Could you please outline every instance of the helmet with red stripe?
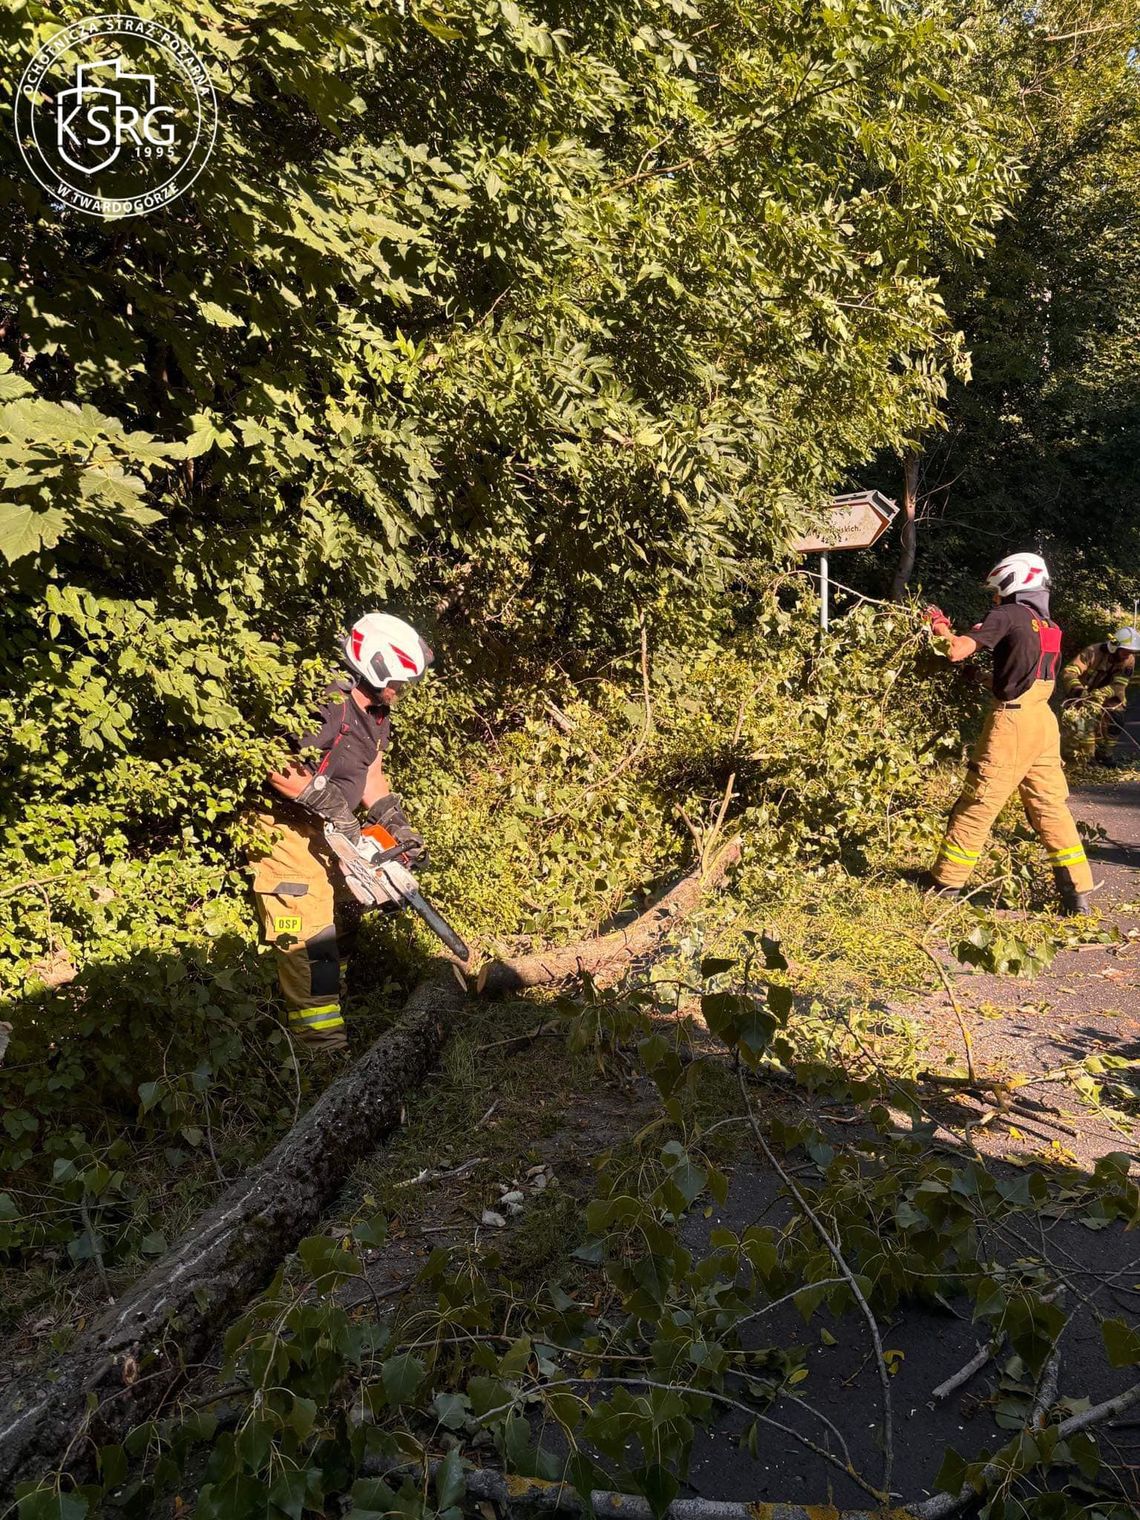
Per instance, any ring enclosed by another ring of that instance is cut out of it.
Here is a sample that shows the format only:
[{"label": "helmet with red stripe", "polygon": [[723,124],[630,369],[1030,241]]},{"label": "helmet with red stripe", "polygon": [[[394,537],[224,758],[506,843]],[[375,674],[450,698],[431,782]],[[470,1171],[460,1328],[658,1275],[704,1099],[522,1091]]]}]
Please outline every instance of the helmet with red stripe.
[{"label": "helmet with red stripe", "polygon": [[995,565],[984,582],[985,586],[1004,598],[1023,591],[1049,589],[1051,585],[1051,578],[1044,559],[1034,553],[1018,553],[1006,556]]},{"label": "helmet with red stripe", "polygon": [[419,634],[405,621],[387,613],[373,612],[362,616],[352,627],[344,643],[344,654],[348,667],[374,688],[417,681],[433,662],[433,652]]}]

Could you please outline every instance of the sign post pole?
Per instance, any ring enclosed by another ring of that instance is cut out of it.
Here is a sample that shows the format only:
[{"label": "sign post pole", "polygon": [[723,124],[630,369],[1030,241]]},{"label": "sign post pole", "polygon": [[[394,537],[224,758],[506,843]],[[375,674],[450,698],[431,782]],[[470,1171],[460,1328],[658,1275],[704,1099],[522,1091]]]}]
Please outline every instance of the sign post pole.
[{"label": "sign post pole", "polygon": [[826,552],[820,552],[820,629],[826,632],[829,626],[829,571],[828,556]]}]

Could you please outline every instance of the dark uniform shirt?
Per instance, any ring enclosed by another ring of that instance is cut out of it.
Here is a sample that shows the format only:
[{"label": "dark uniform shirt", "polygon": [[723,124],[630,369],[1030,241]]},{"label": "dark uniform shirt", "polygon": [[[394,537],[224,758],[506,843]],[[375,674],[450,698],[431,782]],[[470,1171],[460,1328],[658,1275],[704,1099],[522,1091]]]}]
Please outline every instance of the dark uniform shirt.
[{"label": "dark uniform shirt", "polygon": [[336,785],[353,811],[360,806],[368,770],[379,754],[388,747],[390,736],[389,709],[381,703],[363,710],[353,698],[351,686],[330,691],[327,700],[317,708],[320,727],[298,741],[301,748],[316,748],[324,752],[316,770]]},{"label": "dark uniform shirt", "polygon": [[1027,604],[1007,602],[991,609],[981,622],[969,629],[968,634],[979,646],[993,652],[993,688],[995,699],[1000,702],[1012,702],[1023,694],[1038,680],[1055,681],[1060,656],[1061,629]]}]

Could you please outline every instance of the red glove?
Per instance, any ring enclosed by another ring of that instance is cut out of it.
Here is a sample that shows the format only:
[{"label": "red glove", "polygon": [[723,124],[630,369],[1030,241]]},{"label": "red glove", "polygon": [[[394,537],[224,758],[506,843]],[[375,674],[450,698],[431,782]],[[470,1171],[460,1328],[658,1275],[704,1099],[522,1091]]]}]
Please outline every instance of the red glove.
[{"label": "red glove", "polygon": [[937,635],[942,636],[952,632],[952,626],[946,614],[936,605],[931,604],[924,609],[924,614],[930,624],[932,629]]}]

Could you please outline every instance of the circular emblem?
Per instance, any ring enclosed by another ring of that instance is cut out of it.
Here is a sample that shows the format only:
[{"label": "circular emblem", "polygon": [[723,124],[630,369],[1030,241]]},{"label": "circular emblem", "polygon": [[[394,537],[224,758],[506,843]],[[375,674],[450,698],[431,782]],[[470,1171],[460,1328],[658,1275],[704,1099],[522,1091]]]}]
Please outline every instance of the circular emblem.
[{"label": "circular emblem", "polygon": [[61,29],[35,53],[22,76],[15,100],[16,142],[31,173],[54,200],[76,211],[107,218],[140,215],[168,205],[193,183],[210,155],[217,130],[217,101],[204,65],[185,39],[157,21],[135,16],[114,14],[92,17]]}]

